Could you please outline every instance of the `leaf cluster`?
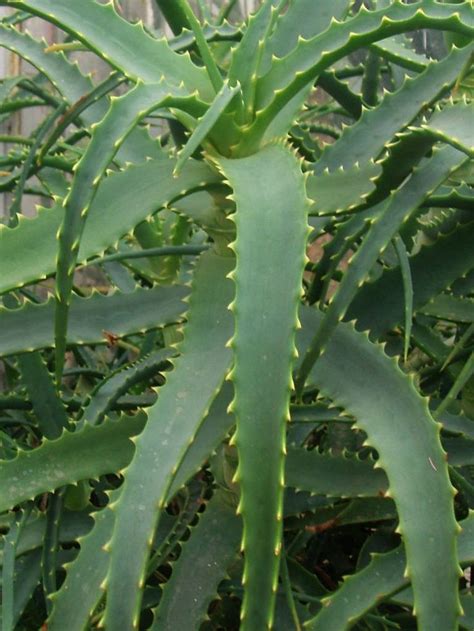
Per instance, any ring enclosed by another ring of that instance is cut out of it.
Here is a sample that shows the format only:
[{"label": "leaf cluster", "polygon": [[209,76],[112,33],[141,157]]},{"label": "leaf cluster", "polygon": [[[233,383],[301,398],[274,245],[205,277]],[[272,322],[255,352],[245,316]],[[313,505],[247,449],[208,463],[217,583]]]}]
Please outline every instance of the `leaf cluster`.
[{"label": "leaf cluster", "polygon": [[[6,77],[0,83],[2,123],[41,105],[46,115],[30,136],[2,136],[0,188],[10,202],[0,230],[0,431],[1,629],[58,631],[164,629],[325,631],[410,629],[445,631],[474,629],[474,599],[470,566],[474,564],[474,113],[472,79],[474,21],[471,2],[377,0],[363,5],[346,0],[263,0],[255,14],[238,21],[232,0],[215,16],[203,0],[196,15],[187,0],[156,0],[173,33],[171,40],[121,16],[118,5],[90,0],[0,0],[11,11],[0,23],[0,44],[35,68],[31,75]],[[445,52],[435,61],[415,47],[411,36],[424,28],[442,32]],[[64,31],[63,44],[49,46],[28,33],[30,18],[40,18]],[[82,73],[79,62],[84,50],[103,60],[110,70],[102,83]],[[38,197],[42,200],[33,218],[26,211]]]}]

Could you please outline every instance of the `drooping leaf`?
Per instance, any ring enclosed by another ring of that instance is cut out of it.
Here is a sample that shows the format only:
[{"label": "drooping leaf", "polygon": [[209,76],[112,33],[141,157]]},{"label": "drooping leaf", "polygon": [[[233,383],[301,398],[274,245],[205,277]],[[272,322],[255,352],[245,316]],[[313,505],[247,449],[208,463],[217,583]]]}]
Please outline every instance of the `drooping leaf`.
[{"label": "drooping leaf", "polygon": [[[369,565],[357,573],[347,578],[342,585],[334,594],[323,600],[323,606],[317,616],[305,624],[306,629],[313,631],[349,629],[351,624],[355,622],[379,603],[405,586],[409,579],[403,574],[406,561],[405,552],[401,546],[388,554],[380,555],[374,555]],[[473,542],[473,528],[474,520],[472,514],[461,523],[461,532],[459,538],[459,556],[463,564],[469,564],[474,557]],[[442,618],[434,618],[434,624],[438,624]]]},{"label": "drooping leaf", "polygon": [[[453,491],[449,479],[447,465],[440,441],[438,427],[430,414],[426,401],[418,395],[411,380],[399,369],[395,360],[387,357],[379,347],[370,343],[366,335],[355,332],[351,325],[340,323],[311,372],[311,379],[333,402],[355,416],[357,425],[367,433],[366,443],[376,448],[379,455],[377,466],[385,470],[390,485],[386,495],[394,499],[399,517],[398,530],[402,535],[407,553],[406,573],[413,585],[419,624],[430,629],[439,625],[447,629],[454,628],[460,612],[457,589],[459,573],[456,551],[457,526],[452,505]],[[323,316],[315,309],[302,311],[303,333],[315,327]],[[409,447],[400,445],[398,437],[406,432],[410,435]],[[439,519],[433,520],[432,516],[435,505]],[[383,399],[379,397],[379,391],[384,393]]]}]

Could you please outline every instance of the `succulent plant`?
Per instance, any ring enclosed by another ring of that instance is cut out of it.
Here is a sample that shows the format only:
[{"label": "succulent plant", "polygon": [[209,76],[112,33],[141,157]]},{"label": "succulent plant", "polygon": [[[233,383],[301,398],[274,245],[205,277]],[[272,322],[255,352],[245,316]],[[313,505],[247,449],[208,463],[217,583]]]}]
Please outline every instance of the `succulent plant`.
[{"label": "succulent plant", "polygon": [[[0,44],[35,66],[36,76],[3,79],[3,117],[39,103],[49,111],[30,138],[10,137],[14,148],[1,158],[0,190],[11,193],[9,214],[0,230],[0,349],[6,380],[1,406],[0,521],[3,532],[2,629],[78,630],[104,627],[107,631],[235,628],[237,613],[242,631],[418,628],[429,631],[473,628],[473,596],[460,572],[474,562],[474,509],[472,392],[474,323],[473,106],[470,79],[474,50],[474,17],[471,3],[379,1],[356,9],[349,0],[266,0],[244,23],[227,23],[233,2],[207,24],[198,19],[186,0],[156,1],[176,35],[170,41],[121,17],[113,5],[87,0],[0,0],[0,6],[16,9],[0,24]],[[447,55],[435,62],[414,51],[407,33],[432,28],[447,34]],[[34,15],[61,28],[68,39],[53,48],[18,27]],[[77,48],[91,51],[111,67],[108,76],[98,84],[68,57]],[[33,219],[21,212],[27,195],[39,194],[47,201]],[[89,291],[81,280],[93,269],[105,289]]]}]

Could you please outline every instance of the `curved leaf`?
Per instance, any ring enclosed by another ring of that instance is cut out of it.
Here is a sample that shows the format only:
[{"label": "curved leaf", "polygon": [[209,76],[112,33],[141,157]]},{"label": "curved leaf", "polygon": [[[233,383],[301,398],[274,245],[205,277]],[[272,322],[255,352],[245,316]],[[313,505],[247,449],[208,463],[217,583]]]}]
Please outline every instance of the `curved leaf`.
[{"label": "curved leaf", "polygon": [[75,266],[78,258],[80,244],[87,216],[98,187],[107,167],[120,146],[142,118],[159,106],[173,104],[178,107],[186,103],[192,111],[197,104],[193,98],[183,98],[183,90],[171,88],[165,81],[158,84],[139,85],[122,97],[114,99],[104,119],[94,129],[91,140],[86,150],[74,169],[75,173],[69,192],[63,201],[64,217],[57,235],[59,244],[58,249],[55,293],[56,297],[55,328],[55,363],[56,381],[59,383],[62,374],[65,358],[69,304],[71,296]]},{"label": "curved leaf", "polygon": [[359,287],[363,283],[378,257],[385,249],[406,219],[415,211],[429,194],[434,190],[458,167],[466,160],[462,153],[451,147],[447,147],[438,151],[415,171],[410,179],[387,200],[379,205],[380,212],[371,222],[370,228],[363,242],[352,259],[336,293],[330,303],[321,326],[317,332],[305,356],[297,378],[297,390],[301,394],[306,378],[338,323],[344,316]]},{"label": "curved leaf", "polygon": [[[48,78],[63,97],[72,106],[93,90],[94,86],[89,76],[83,75],[76,63],[71,63],[62,52],[44,52],[47,47],[46,42],[36,40],[27,33],[22,32],[10,26],[0,24],[0,45],[19,55],[35,67]],[[119,151],[118,160],[122,162],[130,161],[141,162],[147,157],[158,158],[162,152],[157,142],[151,139],[146,130],[135,129]],[[103,117],[107,110],[107,99],[102,99],[91,105],[81,113],[81,119],[87,124],[94,124]]]},{"label": "curved leaf", "polygon": [[225,277],[235,264],[232,256],[220,256],[210,251],[202,255],[194,275],[193,288],[184,339],[179,349],[182,355],[176,362],[176,369],[169,374],[167,382],[154,406],[148,410],[149,422],[138,440],[135,458],[125,472],[125,479],[120,498],[112,507],[116,514],[115,529],[108,547],[111,551],[110,569],[106,583],[108,592],[105,622],[107,629],[124,631],[137,628],[147,560],[151,542],[177,468],[182,461],[223,381],[231,360],[230,351],[224,346],[232,334],[232,320],[226,308],[232,298],[233,286]]},{"label": "curved leaf", "polygon": [[[15,459],[0,462],[0,476],[2,492],[0,496],[0,512],[12,508],[18,504],[39,494],[79,480],[96,477],[116,470],[118,463],[121,468],[131,460],[134,449],[132,441],[127,439],[138,434],[144,426],[145,414],[140,414],[132,417],[123,416],[118,422],[110,420],[97,427],[87,425],[75,432],[64,431],[60,438],[50,441],[44,440],[41,446],[30,451],[20,451]],[[76,457],[77,450],[82,454],[81,458]],[[68,466],[62,467],[63,462],[68,462]]]},{"label": "curved leaf", "polygon": [[124,368],[119,369],[98,384],[89,395],[89,401],[85,404],[82,420],[92,425],[96,425],[102,422],[107,413],[121,396],[127,392],[133,385],[155,375],[160,367],[166,362],[167,358],[171,357],[175,352],[171,349],[165,348],[152,353],[148,356],[137,362]]},{"label": "curved leaf", "polygon": [[[456,550],[456,536],[458,529],[454,516],[453,503],[453,489],[449,480],[446,458],[440,443],[439,428],[431,417],[426,401],[418,395],[410,378],[400,371],[395,360],[387,357],[379,347],[370,343],[366,335],[355,332],[350,324],[340,323],[312,371],[311,379],[333,402],[355,416],[357,426],[367,433],[367,443],[375,448],[380,456],[376,466],[385,469],[389,482],[388,496],[395,500],[399,517],[399,530],[402,534],[407,554],[406,574],[411,579],[415,595],[418,620],[421,628],[455,630],[460,610],[457,590],[459,574]],[[306,336],[321,321],[322,315],[316,310],[302,310],[301,315]],[[410,436],[410,441],[400,444],[400,436]]]},{"label": "curved leaf", "polygon": [[[305,623],[304,628],[313,631],[346,631],[367,612],[381,602],[407,585],[408,580],[404,573],[406,557],[402,546],[385,555],[374,554],[369,565],[355,574],[346,578],[343,584],[334,594],[322,599],[323,606],[316,617]],[[474,516],[472,512],[469,517],[460,524],[462,529],[459,538],[459,555],[463,565],[471,563],[474,557]],[[441,623],[441,619],[434,618],[434,624]],[[408,602],[402,597],[401,603]],[[443,629],[454,628],[442,626]],[[436,626],[427,628],[437,629]]]},{"label": "curved leaf", "polygon": [[[203,97],[212,95],[213,91],[206,72],[193,64],[188,54],[179,55],[171,50],[164,39],[157,40],[144,30],[142,23],[132,25],[118,15],[113,3],[101,4],[93,0],[82,0],[80,5],[70,0],[1,0],[0,5],[8,6],[27,11],[53,23],[69,33],[109,63],[132,79],[156,83],[165,76],[171,78],[176,86],[183,82],[190,93],[198,89]],[[104,33],[108,33],[109,37],[104,37]]]},{"label": "curved leaf", "polygon": [[273,63],[269,72],[259,79],[257,87],[257,113],[253,124],[246,133],[241,145],[241,151],[248,151],[257,146],[274,117],[288,104],[295,95],[331,65],[354,50],[398,33],[419,28],[430,28],[454,31],[472,37],[474,30],[469,3],[457,4],[455,14],[449,6],[427,0],[421,0],[413,4],[407,5],[398,2],[378,11],[368,11],[364,8],[353,18],[335,25],[317,37],[299,43],[291,53]]},{"label": "curved leaf", "polygon": [[[426,105],[438,98],[448,86],[453,85],[472,50],[472,46],[461,50],[454,49],[445,59],[429,65],[423,73],[412,78],[408,78],[399,90],[393,93],[387,93],[377,108],[364,110],[360,119],[353,125],[346,129],[339,141],[327,147],[315,166],[315,172],[320,174],[326,169],[332,171],[340,167],[348,168],[358,163],[362,166],[371,159],[376,159],[390,140],[410,123]],[[371,133],[375,128],[378,133]]]}]

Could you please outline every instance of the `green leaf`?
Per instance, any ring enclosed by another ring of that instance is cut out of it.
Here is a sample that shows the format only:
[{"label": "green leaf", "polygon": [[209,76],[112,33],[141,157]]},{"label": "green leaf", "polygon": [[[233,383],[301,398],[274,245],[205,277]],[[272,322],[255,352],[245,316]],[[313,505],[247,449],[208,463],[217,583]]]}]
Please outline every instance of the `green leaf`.
[{"label": "green leaf", "polygon": [[371,221],[375,215],[373,208],[372,208],[353,214],[349,219],[338,225],[333,238],[327,243],[324,246],[323,254],[318,262],[314,273],[314,277],[308,291],[308,298],[310,305],[318,300],[324,304],[330,283],[338,267],[344,256],[354,245],[361,236],[366,232]]},{"label": "green leaf", "polygon": [[429,63],[429,59],[421,54],[416,53],[413,49],[409,47],[410,42],[405,36],[399,35],[382,40],[370,46],[370,49],[375,51],[379,55],[388,61],[403,68],[417,72],[423,72]]},{"label": "green leaf", "polygon": [[445,30],[450,30],[472,36],[474,31],[469,3],[465,2],[457,5],[455,14],[450,6],[424,0],[407,6],[398,2],[378,11],[367,11],[363,7],[355,17],[334,25],[324,33],[306,41],[301,41],[294,50],[285,57],[273,63],[269,72],[259,80],[257,95],[258,110],[281,107],[286,103],[305,85],[313,80],[321,71],[354,50],[399,33],[420,28],[431,28]]},{"label": "green leaf", "polygon": [[[186,288],[181,286],[157,287],[150,289],[137,288],[134,292],[123,294],[117,291],[107,296],[96,292],[88,298],[73,297],[71,301],[68,340],[70,344],[103,344],[107,342],[106,332],[111,333],[119,338],[157,328],[166,324],[180,322],[184,309],[183,299],[188,293]],[[47,302],[39,304],[27,302],[19,309],[0,308],[0,356],[32,351],[54,345],[54,302],[51,297]],[[140,303],[140,309],[135,308]]]},{"label": "green leaf", "polygon": [[93,105],[93,104],[107,96],[125,82],[125,78],[119,72],[114,72],[92,89],[70,108],[67,111],[61,118],[56,126],[41,147],[41,150],[36,159],[39,164],[42,160],[60,139],[69,126]]},{"label": "green leaf", "polygon": [[[16,505],[40,494],[83,479],[98,477],[103,474],[113,472],[129,463],[135,450],[130,438],[142,431],[146,415],[140,414],[132,417],[123,416],[117,421],[110,420],[97,427],[87,425],[75,432],[64,431],[60,438],[51,441],[44,438],[41,446],[29,451],[20,451],[14,460],[5,460],[0,462],[0,476],[2,491],[0,498],[0,512],[12,508]],[[81,453],[81,458],[77,457],[76,453]]]},{"label": "green leaf", "polygon": [[137,628],[147,560],[153,533],[161,516],[173,478],[221,385],[231,360],[230,351],[224,346],[232,334],[232,320],[226,308],[233,295],[232,283],[225,278],[234,265],[233,257],[218,255],[210,251],[202,255],[194,275],[193,288],[184,339],[179,349],[182,354],[155,404],[149,411],[149,422],[138,440],[135,458],[125,472],[125,479],[119,501],[112,507],[116,514],[114,533],[108,547],[111,551],[111,560],[107,583],[108,592],[105,623],[108,628],[127,630]]},{"label": "green leaf", "polygon": [[[41,552],[37,550],[31,553],[15,559],[14,583],[13,588],[14,600],[12,610],[12,629],[17,628],[17,624],[19,619],[31,598],[34,591],[40,579],[41,571]],[[3,604],[0,608],[0,619],[3,619]],[[7,626],[2,626],[2,630],[8,628]]]},{"label": "green leaf", "polygon": [[[382,173],[376,182],[376,190],[368,196],[366,203],[370,205],[376,204],[387,197],[391,192],[396,190],[420,163],[422,159],[426,157],[432,149],[436,141],[433,136],[412,132],[398,132],[394,140],[387,145],[387,151],[384,157],[379,162],[382,168]],[[403,240],[407,241],[406,236]]]},{"label": "green leaf", "polygon": [[232,385],[226,382],[212,403],[208,413],[199,427],[192,442],[187,448],[185,455],[179,464],[169,489],[168,499],[171,499],[177,492],[191,477],[196,471],[214,452],[226,437],[235,422],[233,417],[228,411],[228,406],[232,399]]},{"label": "green leaf", "polygon": [[290,448],[288,452],[285,468],[286,485],[294,488],[299,491],[309,491],[315,494],[322,494],[335,497],[353,497],[376,496],[386,493],[388,483],[385,474],[380,468],[374,469],[375,461],[370,459],[362,460],[355,456],[337,456],[330,453],[319,453],[317,449],[309,451],[301,448]]},{"label": "green leaf", "polygon": [[[234,480],[239,483],[241,495],[238,511],[242,514],[244,526],[242,546],[245,556],[243,584],[245,588],[241,617],[243,630],[268,628],[272,622],[281,546],[284,473],[285,424],[289,416],[289,397],[292,385],[291,368],[295,352],[293,339],[297,323],[297,309],[303,271],[307,233],[307,200],[300,165],[291,151],[282,145],[271,145],[253,156],[237,160],[219,159],[219,165],[229,180],[236,204],[234,219],[237,230],[237,238],[233,246],[238,261],[232,277],[236,286],[236,297],[232,307],[235,319],[235,333],[231,345],[234,351],[234,365],[231,374],[235,395],[231,408],[235,414],[237,427],[233,440],[237,447],[240,460]],[[280,270],[278,274],[255,274],[256,269]],[[288,212],[292,213],[292,231],[288,231]],[[262,242],[271,244],[271,248],[261,249]]]},{"label": "green leaf", "polygon": [[332,20],[339,20],[345,18],[350,5],[350,0],[336,0],[329,2],[315,2],[311,0],[297,0],[290,3],[287,10],[279,15],[271,35],[265,44],[265,64],[262,69],[267,71],[271,63],[271,55],[281,58],[288,54],[298,46],[300,39],[306,40],[322,33],[331,25]]},{"label": "green leaf", "polygon": [[171,349],[165,348],[152,353],[148,356],[132,365],[125,368],[120,368],[103,381],[99,382],[89,395],[90,399],[84,408],[84,413],[81,420],[93,425],[99,424],[103,421],[105,416],[116,402],[123,395],[135,384],[155,375],[160,367],[176,352]]},{"label": "green leaf", "polygon": [[56,575],[58,555],[60,524],[63,507],[63,499],[66,488],[61,488],[49,494],[46,512],[46,524],[43,544],[41,564],[42,568],[42,583],[46,607],[48,613],[51,608],[50,595],[55,592],[57,588]]},{"label": "green leaf", "polygon": [[[91,531],[85,537],[77,539],[82,549],[73,563],[66,566],[67,573],[66,578],[60,590],[51,596],[52,610],[47,622],[49,631],[62,631],[66,629],[70,631],[83,631],[87,623],[103,593],[101,583],[105,577],[104,556],[107,561],[109,556],[101,549],[109,541],[114,515],[110,508],[106,507],[93,515],[95,522]],[[87,580],[83,580],[86,575]]]},{"label": "green leaf", "polygon": [[[464,631],[470,631],[474,626],[474,595],[470,592],[460,593],[460,602],[464,612],[460,619],[460,628]],[[390,597],[390,601],[405,606],[413,607],[413,593],[411,588],[406,588]]]},{"label": "green leaf", "polygon": [[331,96],[355,119],[359,119],[363,111],[362,102],[361,98],[351,90],[345,82],[338,79],[334,71],[330,71],[326,70],[321,73],[317,80],[317,86],[321,87],[325,92]]},{"label": "green leaf", "polygon": [[466,101],[459,101],[457,102],[445,103],[442,108],[437,108],[434,113],[427,122],[421,125],[421,129],[433,135],[439,140],[451,144],[472,158],[474,157],[474,132],[472,122],[474,118],[474,102],[470,103]]},{"label": "green leaf", "polygon": [[16,225],[18,221],[17,215],[21,213],[22,209],[22,200],[26,185],[30,176],[30,172],[35,162],[36,155],[45,137],[51,130],[65,110],[65,104],[61,103],[58,107],[51,112],[41,123],[35,131],[35,138],[21,167],[21,172],[18,178],[13,195],[13,200],[8,210],[9,216],[9,222],[11,226]]},{"label": "green leaf", "polygon": [[324,320],[303,360],[297,380],[297,389],[301,395],[305,380],[317,358],[320,354],[337,324],[344,316],[359,287],[363,282],[379,256],[407,218],[418,208],[431,191],[435,190],[464,160],[461,153],[453,148],[447,147],[434,153],[432,158],[426,161],[399,190],[386,201],[379,205],[379,212],[373,220],[364,241],[353,258],[340,284],[337,292],[332,299],[326,312]]},{"label": "green leaf", "polygon": [[[391,552],[381,555],[377,554],[373,556],[369,565],[355,574],[346,578],[341,587],[333,594],[323,599],[323,606],[317,616],[305,624],[305,628],[311,631],[346,631],[367,612],[384,600],[407,585],[408,579],[404,574],[406,559],[403,547],[399,547]],[[474,516],[472,512],[468,518],[461,522],[461,532],[459,536],[459,555],[463,565],[471,564],[474,557]],[[442,622],[442,618],[433,618],[434,627],[426,627],[436,629]],[[439,628],[454,630],[454,626],[444,626]]]},{"label": "green leaf", "polygon": [[[141,80],[153,83],[160,81],[163,76],[170,78],[177,86],[182,82],[190,93],[198,89],[202,97],[210,97],[213,91],[205,70],[199,68],[192,63],[188,54],[179,55],[172,51],[164,39],[158,40],[145,31],[141,23],[132,25],[118,15],[112,3],[104,5],[92,0],[83,0],[79,5],[72,0],[2,0],[1,5],[25,10],[55,24],[67,32],[105,60],[133,80]],[[104,38],[104,33],[114,34]]]},{"label": "green leaf", "polygon": [[[49,623],[51,630],[61,631],[65,628],[72,631],[81,631],[101,598],[105,588],[104,583],[108,570],[110,558],[104,547],[111,537],[116,513],[108,508],[95,515],[96,524],[88,536],[81,540],[81,550],[74,564],[67,568],[68,572],[65,582],[57,594],[52,597],[54,607]],[[168,494],[168,500],[172,499],[176,493],[190,478],[225,437],[233,423],[232,417],[227,414],[226,410],[231,398],[230,384],[226,384],[212,404],[208,414],[199,428],[193,442],[188,446],[184,457],[174,475]],[[82,597],[79,604],[75,595],[80,589]],[[82,581],[85,571],[88,577],[87,582]],[[113,503],[116,498],[111,498],[109,504]],[[82,456],[76,450],[77,458]],[[62,466],[68,466],[66,461]]]},{"label": "green leaf", "polygon": [[[268,137],[267,130],[278,113],[289,104],[304,87],[311,84],[314,79],[331,65],[354,50],[395,33],[419,27],[446,29],[451,28],[472,31],[468,17],[470,10],[467,4],[461,5],[461,13],[454,16],[448,7],[432,2],[425,5],[423,1],[415,4],[406,5],[396,2],[386,9],[375,12],[368,12],[363,8],[358,16],[339,24],[335,25],[319,36],[300,43],[292,53],[273,63],[269,72],[259,80],[257,88],[257,114],[253,123],[246,131],[240,146],[241,152],[254,150],[264,136]],[[409,99],[403,106],[409,108]],[[424,4],[423,9],[419,10],[419,4]],[[433,96],[440,92],[439,87]]]},{"label": "green leaf", "polygon": [[461,414],[457,415],[445,411],[437,415],[437,420],[441,422],[444,428],[451,432],[458,434],[461,434],[466,437],[474,438],[474,424],[472,420]]},{"label": "green leaf", "polygon": [[220,71],[212,54],[206,39],[204,35],[199,21],[196,17],[193,10],[187,0],[175,0],[176,3],[184,13],[194,35],[197,49],[198,49],[203,63],[207,71],[207,73],[215,91],[217,92],[222,88],[223,80]]},{"label": "green leaf", "polygon": [[[93,85],[91,79],[82,74],[78,65],[69,61],[63,53],[55,52],[45,53],[46,42],[36,40],[28,33],[24,33],[13,27],[0,24],[0,45],[19,55],[35,67],[48,78],[64,99],[72,105],[93,89]],[[106,111],[106,103],[96,103],[84,112],[84,121],[90,124],[100,119]]]},{"label": "green leaf", "polygon": [[[447,235],[441,235],[433,244],[422,247],[420,251],[409,259],[413,283],[414,299],[414,311],[419,310],[432,298],[448,287],[458,278],[462,278],[474,265],[474,252],[472,246],[474,235],[474,222],[464,226],[460,226]],[[361,330],[370,330],[374,337],[380,338],[393,327],[403,321],[403,284],[401,271],[399,267],[384,270],[376,281],[364,284],[357,294],[348,311],[347,320],[357,320],[357,327]]]},{"label": "green leaf", "polygon": [[413,318],[413,285],[408,254],[405,246],[401,238],[398,234],[394,239],[394,243],[400,266],[400,270],[402,275],[404,294],[404,308],[405,312],[404,329],[404,360],[406,361],[408,356]]},{"label": "green leaf", "polygon": [[241,123],[252,120],[258,74],[262,60],[265,40],[271,30],[275,14],[275,6],[280,0],[263,0],[259,10],[250,16],[247,27],[233,54],[228,74],[229,83],[237,83],[241,86],[243,111]]},{"label": "green leaf", "polygon": [[419,310],[419,312],[439,319],[457,322],[474,323],[474,300],[469,298],[463,298],[454,296],[447,294],[442,294],[432,299]]},{"label": "green leaf", "polygon": [[[177,161],[165,157],[136,166],[130,166],[124,171],[111,173],[101,184],[89,211],[78,255],[78,262],[83,262],[115,245],[119,238],[131,231],[136,225],[167,204],[192,190],[216,183],[220,179],[205,163],[189,160],[177,178],[172,175]],[[51,275],[56,268],[57,232],[63,220],[64,210],[60,203],[50,209],[40,208],[38,216],[34,219],[20,217],[18,228],[12,229],[0,225],[0,266],[2,270],[0,281],[0,294]],[[28,256],[31,251],[36,252],[34,257]]]},{"label": "green leaf", "polygon": [[225,82],[207,111],[199,121],[190,138],[179,154],[174,173],[178,174],[186,160],[188,160],[206,138],[209,134],[230,103],[240,91],[240,85],[230,86],[229,82]]},{"label": "green leaf", "polygon": [[49,439],[54,439],[59,437],[64,428],[68,428],[69,424],[67,413],[54,387],[51,376],[38,351],[21,355],[18,358],[18,362],[22,376],[23,381],[26,386],[37,420],[42,435]]},{"label": "green leaf", "polygon": [[[348,128],[337,142],[326,147],[322,157],[315,165],[315,172],[321,174],[326,169],[332,171],[340,167],[349,168],[358,163],[362,166],[372,159],[376,159],[396,133],[406,127],[426,105],[434,101],[446,90],[446,86],[453,85],[464,64],[469,57],[471,48],[454,50],[443,60],[430,64],[422,74],[413,78],[408,78],[399,90],[393,93],[387,93],[377,108],[364,111],[360,119],[352,126]],[[377,133],[372,132],[376,129]]]},{"label": "green leaf", "polygon": [[[355,332],[350,324],[340,323],[327,343],[325,350],[312,370],[311,381],[337,405],[356,418],[356,425],[367,433],[366,443],[377,450],[379,457],[376,466],[384,469],[389,481],[387,496],[394,498],[399,518],[399,527],[407,552],[407,574],[411,579],[415,593],[418,621],[421,628],[454,629],[459,615],[458,586],[459,571],[456,554],[456,538],[457,528],[453,508],[453,489],[450,484],[447,465],[439,436],[439,428],[431,417],[426,401],[418,395],[410,378],[399,369],[396,360],[387,357],[379,347],[370,343],[366,335]],[[309,335],[323,317],[319,310],[310,309],[300,312],[303,323],[302,335]],[[409,434],[411,440],[401,446],[399,436]],[[435,511],[438,518],[433,520]]]},{"label": "green leaf", "polygon": [[[474,372],[474,353],[471,353],[470,357],[469,357],[446,396],[437,408],[435,413],[436,415],[440,414],[448,408],[451,402],[455,400],[457,396],[469,381]],[[474,453],[472,461],[474,463]]]},{"label": "green leaf", "polygon": [[14,593],[15,581],[14,583],[16,549],[18,541],[24,521],[25,514],[21,512],[14,515],[8,532],[4,539],[4,545],[2,575],[2,601],[1,618],[2,630],[9,631],[13,631],[14,619]]},{"label": "green leaf", "polygon": [[362,76],[361,93],[362,99],[365,104],[371,106],[376,106],[379,99],[379,92],[381,81],[380,71],[381,65],[381,59],[373,50],[369,50],[365,60],[363,78]]},{"label": "green leaf", "polygon": [[[33,512],[25,523],[16,549],[17,559],[24,555],[36,550],[42,547],[46,525],[46,518],[44,513]],[[61,543],[69,543],[73,542],[90,531],[93,523],[91,517],[85,512],[81,513],[65,510],[60,525],[60,529],[59,536]],[[0,557],[0,561],[3,565],[3,551]]]},{"label": "green leaf", "polygon": [[69,193],[63,201],[64,217],[57,235],[59,241],[55,291],[57,305],[55,315],[55,370],[57,383],[61,379],[65,358],[69,304],[73,285],[73,277],[83,231],[87,216],[98,187],[107,167],[120,146],[142,118],[159,106],[174,105],[179,108],[186,104],[195,112],[195,100],[191,98],[183,98],[181,89],[170,88],[164,81],[159,84],[139,85],[122,97],[114,99],[106,116],[94,129],[91,140],[81,159],[75,166],[75,173]]},{"label": "green leaf", "polygon": [[310,210],[310,214],[315,215],[336,214],[351,210],[363,204],[366,198],[375,188],[374,183],[382,171],[381,166],[370,160],[361,166],[357,165],[345,168],[340,168],[332,172],[325,171],[317,174],[311,174],[307,181],[307,194],[314,203]]},{"label": "green leaf", "polygon": [[[462,436],[461,437],[443,438],[443,446],[448,453],[448,462],[453,466],[458,467],[474,465],[474,440],[469,439]],[[464,367],[464,371],[461,372],[459,382],[454,384],[458,388],[463,382],[466,375],[472,374],[474,361],[471,355]],[[437,415],[438,411],[437,410],[433,413]],[[442,407],[439,413],[443,413]]]},{"label": "green leaf", "polygon": [[[273,65],[273,55],[284,57],[299,44],[300,38],[307,38],[316,36],[329,27],[332,19],[341,19],[347,11],[350,3],[346,0],[334,0],[330,2],[314,2],[310,0],[298,0],[289,3],[286,12],[281,12],[269,38],[262,43],[263,51],[260,75],[264,75]],[[284,107],[279,109],[265,134],[269,140],[286,134],[288,129],[299,113],[308,97],[311,85],[303,87]],[[355,107],[360,115],[360,105],[355,104],[351,92],[342,84],[328,74],[323,77],[323,73],[318,77],[324,89],[334,88],[328,93],[335,94],[351,107]]]},{"label": "green leaf", "polygon": [[217,491],[208,503],[204,514],[200,516],[197,526],[191,530],[191,535],[188,541],[183,544],[180,556],[174,564],[170,580],[165,584],[159,606],[156,610],[151,631],[171,631],[177,629],[198,629],[200,623],[204,621],[209,604],[216,595],[219,582],[225,578],[227,567],[237,554],[242,532],[241,520],[235,515],[235,508],[223,491]]},{"label": "green leaf", "polygon": [[173,0],[156,0],[156,3],[169,25],[175,35],[177,35],[185,29],[190,29],[190,24],[181,6]]},{"label": "green leaf", "polygon": [[[45,75],[68,103],[72,105],[78,102],[93,90],[94,86],[89,76],[84,76],[76,63],[71,63],[62,52],[44,52],[48,44],[44,41],[38,41],[29,35],[9,26],[0,24],[0,45],[19,55]],[[162,152],[157,142],[152,140],[146,130],[135,129],[119,152],[118,158],[119,162],[141,162],[147,157],[158,158]],[[81,119],[89,125],[101,120],[107,110],[107,101],[103,99],[91,105],[81,113]]]},{"label": "green leaf", "polygon": [[453,345],[450,351],[448,356],[442,365],[441,370],[444,370],[448,364],[450,364],[459,354],[464,348],[467,343],[474,333],[474,321],[466,329],[459,338]]}]

